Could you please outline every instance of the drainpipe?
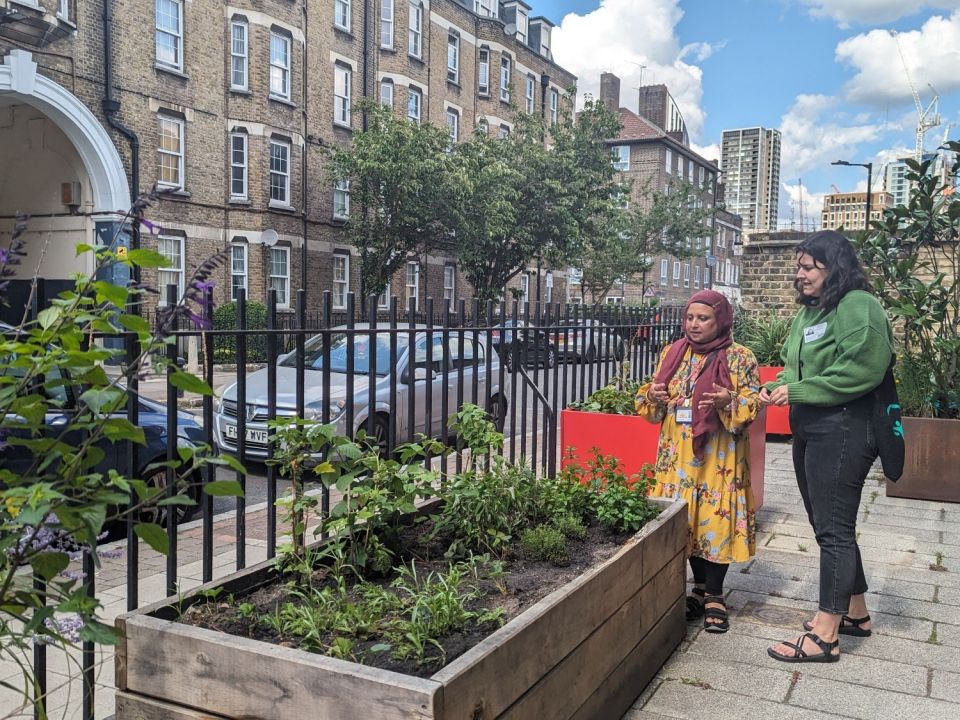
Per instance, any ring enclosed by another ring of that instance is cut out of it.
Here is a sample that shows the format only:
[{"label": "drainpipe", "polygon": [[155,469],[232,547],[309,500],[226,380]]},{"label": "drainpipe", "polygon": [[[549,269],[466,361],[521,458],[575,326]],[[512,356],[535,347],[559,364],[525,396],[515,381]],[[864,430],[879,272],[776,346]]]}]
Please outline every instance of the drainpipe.
[{"label": "drainpipe", "polygon": [[[364,99],[368,99],[369,91],[368,77],[369,69],[369,47],[370,43],[369,22],[369,7],[371,3],[363,2],[363,13],[362,64],[362,95]],[[368,115],[365,110],[362,115],[362,126],[364,131],[368,130]]]},{"label": "drainpipe", "polygon": [[[139,152],[140,144],[138,136],[119,120],[120,101],[114,98],[113,89],[112,23],[113,19],[113,0],[104,0],[103,24],[104,36],[103,42],[104,54],[104,96],[102,102],[102,108],[108,124],[126,138],[129,144],[131,153],[131,168],[130,189],[132,201],[136,202],[139,196]],[[131,249],[140,249],[140,222],[134,219],[131,238]],[[134,280],[140,282],[140,267],[134,267]]]}]

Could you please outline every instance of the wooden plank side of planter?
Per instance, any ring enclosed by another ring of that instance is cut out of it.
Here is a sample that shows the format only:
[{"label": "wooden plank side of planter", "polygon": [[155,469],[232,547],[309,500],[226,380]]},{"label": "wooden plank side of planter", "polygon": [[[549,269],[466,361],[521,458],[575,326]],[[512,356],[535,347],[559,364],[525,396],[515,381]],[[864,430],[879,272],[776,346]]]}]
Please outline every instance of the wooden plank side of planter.
[{"label": "wooden plank side of planter", "polygon": [[678,503],[669,518],[665,512],[657,521],[659,528],[661,521],[664,526],[661,532],[653,532],[654,528],[647,533],[642,542],[643,562],[642,585],[648,583],[677,553],[686,550],[689,534],[686,503]]},{"label": "wooden plank side of planter", "polygon": [[[499,716],[499,720],[526,720],[530,718],[549,718],[556,720],[566,718],[592,696],[598,687],[607,687],[608,693],[614,695],[617,687],[606,683],[607,679],[645,638],[665,613],[684,597],[684,565],[686,552],[677,554],[652,578],[572,652],[568,655],[516,703]],[[615,713],[605,705],[603,717],[618,717],[625,711],[626,706]],[[684,625],[682,621],[676,626],[682,636]],[[635,698],[642,688],[635,688]]]},{"label": "wooden plank side of planter", "polygon": [[647,553],[645,549],[652,541],[664,553],[670,548],[669,556],[649,560],[661,568],[686,545],[687,514],[685,504],[661,500],[654,500],[664,509],[659,518],[649,524],[619,552],[604,563],[552,593],[431,677],[444,685],[444,717],[451,719],[469,718],[484,719],[497,717],[514,703],[630,599],[645,582]]},{"label": "wooden plank side of planter", "polygon": [[685,601],[681,597],[659,620],[643,639],[572,716],[568,720],[605,720],[620,717],[626,713],[683,639],[685,635]]},{"label": "wooden plank side of planter", "polygon": [[115,717],[122,718],[126,720],[227,720],[224,716],[211,714],[190,709],[139,695],[133,695],[119,690],[116,695]]},{"label": "wooden plank side of planter", "polygon": [[[133,615],[125,618],[127,634],[123,651],[126,689],[130,692],[164,699],[193,708],[215,712],[230,718],[316,718],[326,720],[434,720],[442,715],[442,686],[435,682],[332,658],[148,616]],[[118,714],[118,720],[129,720]]]}]

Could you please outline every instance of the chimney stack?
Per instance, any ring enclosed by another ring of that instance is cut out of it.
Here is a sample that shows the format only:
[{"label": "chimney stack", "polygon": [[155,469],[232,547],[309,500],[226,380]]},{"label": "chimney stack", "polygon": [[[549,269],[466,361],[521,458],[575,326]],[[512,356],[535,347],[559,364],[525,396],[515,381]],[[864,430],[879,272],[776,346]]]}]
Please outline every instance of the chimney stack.
[{"label": "chimney stack", "polygon": [[620,105],[620,81],[619,77],[611,73],[603,72],[601,76],[600,99],[606,107],[614,113],[618,112]]}]

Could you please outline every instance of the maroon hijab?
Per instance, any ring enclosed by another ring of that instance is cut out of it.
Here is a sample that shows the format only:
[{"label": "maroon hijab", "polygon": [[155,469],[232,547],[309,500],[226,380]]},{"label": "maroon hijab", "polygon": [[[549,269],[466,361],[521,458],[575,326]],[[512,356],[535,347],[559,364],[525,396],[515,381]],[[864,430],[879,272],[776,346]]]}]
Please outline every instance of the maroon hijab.
[{"label": "maroon hijab", "polygon": [[677,371],[688,348],[699,354],[707,355],[716,352],[708,367],[699,375],[695,384],[692,398],[694,446],[695,457],[701,458],[709,433],[721,429],[722,424],[715,408],[705,411],[699,410],[699,402],[705,392],[713,392],[714,384],[733,390],[725,348],[732,344],[733,309],[725,296],[713,290],[701,290],[693,295],[687,303],[686,311],[693,302],[710,306],[714,311],[717,323],[717,337],[705,343],[695,342],[685,336],[670,346],[654,379],[658,383],[669,383]]}]

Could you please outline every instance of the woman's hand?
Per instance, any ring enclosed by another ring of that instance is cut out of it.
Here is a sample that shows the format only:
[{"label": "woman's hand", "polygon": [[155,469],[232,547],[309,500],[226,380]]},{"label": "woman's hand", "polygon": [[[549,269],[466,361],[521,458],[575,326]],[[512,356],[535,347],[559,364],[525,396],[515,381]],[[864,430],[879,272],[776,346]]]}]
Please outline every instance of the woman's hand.
[{"label": "woman's hand", "polygon": [[722,408],[730,404],[735,397],[733,391],[716,384],[714,384],[714,392],[711,393],[707,392],[703,393],[699,406],[699,410],[708,410],[712,407],[718,409]]},{"label": "woman's hand", "polygon": [[764,405],[775,405],[784,406],[789,404],[787,385],[782,385],[769,392],[766,388],[761,388],[759,395],[760,402]]},{"label": "woman's hand", "polygon": [[669,395],[666,383],[652,383],[647,393],[647,398],[649,402],[659,405],[665,405],[669,399]]}]

